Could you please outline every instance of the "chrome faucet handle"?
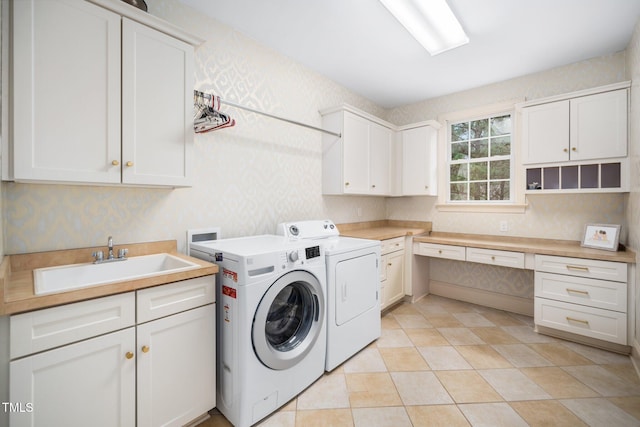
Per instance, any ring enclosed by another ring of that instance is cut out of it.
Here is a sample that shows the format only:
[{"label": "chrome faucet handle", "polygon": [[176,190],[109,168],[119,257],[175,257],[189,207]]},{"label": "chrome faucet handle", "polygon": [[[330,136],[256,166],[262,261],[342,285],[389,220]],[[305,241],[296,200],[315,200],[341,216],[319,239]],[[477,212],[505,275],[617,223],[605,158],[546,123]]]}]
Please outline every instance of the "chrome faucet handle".
[{"label": "chrome faucet handle", "polygon": [[92,253],[92,255],[94,258],[95,262],[101,262],[103,259],[104,255],[102,251],[96,251]]},{"label": "chrome faucet handle", "polygon": [[128,253],[128,249],[126,248],[122,248],[118,250],[118,258],[120,259],[124,259]]}]

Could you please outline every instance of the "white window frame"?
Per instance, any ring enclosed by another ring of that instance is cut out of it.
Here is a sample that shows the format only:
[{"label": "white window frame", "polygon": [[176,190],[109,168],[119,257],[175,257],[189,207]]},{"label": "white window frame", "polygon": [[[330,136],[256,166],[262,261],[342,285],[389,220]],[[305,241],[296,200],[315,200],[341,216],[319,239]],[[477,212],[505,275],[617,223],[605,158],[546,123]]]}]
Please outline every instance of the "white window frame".
[{"label": "white window frame", "polygon": [[[445,114],[438,117],[438,121],[443,125],[438,134],[438,152],[443,166],[438,171],[438,202],[436,207],[439,211],[450,212],[514,213],[524,213],[526,206],[525,193],[523,185],[523,170],[520,159],[519,121],[515,105],[522,100],[517,100]],[[511,145],[511,171],[510,186],[511,200],[505,201],[449,201],[450,183],[450,128],[452,124],[483,118],[497,116],[511,113],[512,122]]]}]

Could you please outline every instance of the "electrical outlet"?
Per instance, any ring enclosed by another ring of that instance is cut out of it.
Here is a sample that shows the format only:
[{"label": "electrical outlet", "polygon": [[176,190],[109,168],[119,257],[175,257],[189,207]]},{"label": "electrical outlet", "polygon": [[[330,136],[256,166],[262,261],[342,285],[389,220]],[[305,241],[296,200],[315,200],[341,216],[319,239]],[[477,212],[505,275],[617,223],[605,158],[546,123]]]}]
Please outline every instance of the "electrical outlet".
[{"label": "electrical outlet", "polygon": [[499,228],[500,232],[508,232],[509,227],[508,226],[508,221],[504,220],[499,222]]}]

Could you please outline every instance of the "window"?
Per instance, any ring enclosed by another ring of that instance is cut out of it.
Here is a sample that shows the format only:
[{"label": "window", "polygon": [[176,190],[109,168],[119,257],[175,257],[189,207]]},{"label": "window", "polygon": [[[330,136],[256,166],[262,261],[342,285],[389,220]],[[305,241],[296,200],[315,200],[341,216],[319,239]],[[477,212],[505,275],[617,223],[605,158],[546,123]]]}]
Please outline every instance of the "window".
[{"label": "window", "polygon": [[448,137],[448,202],[485,203],[500,203],[511,202],[513,198],[511,188],[513,172],[512,141],[512,118],[510,112],[490,116],[467,121],[449,122]]}]

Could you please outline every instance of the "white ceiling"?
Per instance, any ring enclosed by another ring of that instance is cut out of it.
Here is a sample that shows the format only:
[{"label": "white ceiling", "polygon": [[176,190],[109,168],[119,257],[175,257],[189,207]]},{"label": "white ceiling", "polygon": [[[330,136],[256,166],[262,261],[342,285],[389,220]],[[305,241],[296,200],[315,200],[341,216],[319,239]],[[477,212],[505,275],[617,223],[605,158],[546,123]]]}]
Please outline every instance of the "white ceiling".
[{"label": "white ceiling", "polygon": [[470,44],[432,57],[409,35],[378,0],[179,0],[232,27],[263,44],[295,60],[384,107],[390,108],[468,89],[624,50],[627,46],[640,15],[640,0],[447,0],[470,38]]}]

